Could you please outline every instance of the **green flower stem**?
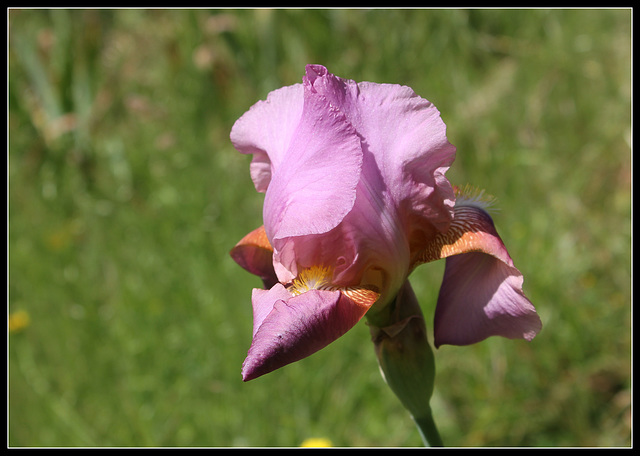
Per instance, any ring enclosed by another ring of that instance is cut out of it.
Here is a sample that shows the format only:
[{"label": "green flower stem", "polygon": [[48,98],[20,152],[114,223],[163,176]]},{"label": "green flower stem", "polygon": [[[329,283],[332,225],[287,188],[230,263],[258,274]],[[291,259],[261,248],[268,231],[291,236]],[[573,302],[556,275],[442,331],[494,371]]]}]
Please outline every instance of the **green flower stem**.
[{"label": "green flower stem", "polygon": [[425,446],[434,447],[442,447],[443,443],[438,431],[434,420],[430,412],[428,415],[420,418],[413,418],[417,426]]},{"label": "green flower stem", "polygon": [[442,446],[442,442],[434,422],[429,402],[433,391],[435,374],[435,365],[433,353],[427,339],[426,328],[421,310],[411,286],[407,280],[393,302],[382,312],[374,313],[367,317],[381,372],[386,382],[412,416],[426,445],[431,446]]}]

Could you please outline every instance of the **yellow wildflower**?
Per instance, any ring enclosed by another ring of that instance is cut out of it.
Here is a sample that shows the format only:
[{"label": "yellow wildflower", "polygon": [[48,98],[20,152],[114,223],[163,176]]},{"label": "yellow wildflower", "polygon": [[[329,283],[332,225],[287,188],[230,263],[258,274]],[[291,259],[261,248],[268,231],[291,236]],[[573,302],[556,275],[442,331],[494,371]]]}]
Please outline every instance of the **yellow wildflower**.
[{"label": "yellow wildflower", "polygon": [[324,438],[309,438],[304,440],[300,446],[301,447],[330,447],[332,446],[332,442],[328,439]]},{"label": "yellow wildflower", "polygon": [[30,323],[30,317],[28,313],[24,310],[19,310],[10,314],[8,320],[8,326],[9,332],[18,332],[22,330],[27,327]]}]

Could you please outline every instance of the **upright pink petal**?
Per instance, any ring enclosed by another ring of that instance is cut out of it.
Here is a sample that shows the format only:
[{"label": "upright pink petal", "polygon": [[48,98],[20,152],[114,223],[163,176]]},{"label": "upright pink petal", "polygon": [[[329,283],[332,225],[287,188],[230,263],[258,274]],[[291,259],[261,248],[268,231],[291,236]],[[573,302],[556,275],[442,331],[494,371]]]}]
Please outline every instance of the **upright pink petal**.
[{"label": "upright pink petal", "polygon": [[310,290],[297,296],[292,296],[281,284],[277,284],[270,290],[254,290],[253,300],[254,310],[254,331],[252,343],[242,369],[243,380],[247,381],[304,358],[314,353],[343,335],[359,321],[374,301],[377,295],[369,292],[347,291]]},{"label": "upright pink petal", "polygon": [[455,158],[455,147],[449,143],[446,137],[446,127],[436,107],[427,100],[417,96],[411,88],[394,84],[360,83],[335,77],[320,65],[308,65],[306,79],[319,94],[327,98],[332,105],[337,106],[362,137],[365,156],[363,175],[367,188],[374,192],[382,205],[391,206],[400,211],[410,231],[426,229],[431,236],[434,230],[445,231],[451,221],[454,196],[452,187],[444,175]]},{"label": "upright pink petal", "polygon": [[362,151],[359,137],[351,124],[347,122],[343,114],[326,100],[305,87],[302,117],[290,140],[289,146],[280,165],[276,166],[266,193],[263,213],[266,232],[276,251],[281,250],[278,241],[290,237],[325,233],[336,227],[353,207],[356,197],[356,187],[360,179],[362,163]]},{"label": "upright pink petal", "polygon": [[265,192],[271,180],[272,168],[279,168],[301,119],[303,107],[303,88],[302,83],[278,89],[270,93],[266,100],[258,102],[253,106],[235,122],[230,134],[230,138],[235,148],[243,154],[253,154],[253,160],[250,168],[251,176],[257,191]]}]

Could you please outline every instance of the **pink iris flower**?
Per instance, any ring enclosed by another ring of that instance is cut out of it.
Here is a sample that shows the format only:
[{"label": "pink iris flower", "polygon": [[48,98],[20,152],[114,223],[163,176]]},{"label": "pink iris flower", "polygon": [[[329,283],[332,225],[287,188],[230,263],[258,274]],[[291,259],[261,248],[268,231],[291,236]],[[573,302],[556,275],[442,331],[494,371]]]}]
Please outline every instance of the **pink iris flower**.
[{"label": "pink iris flower", "polygon": [[541,328],[540,318],[522,290],[523,278],[510,257],[481,202],[457,193],[445,176],[457,153],[446,137],[446,128],[437,109],[406,86],[349,81],[335,76],[319,65],[307,65],[302,84],[279,88],[252,107],[232,126],[231,141],[239,152],[253,156],[249,170],[257,192],[264,192],[263,226],[245,236],[230,252],[236,263],[262,278],[265,289],[253,289],[253,339],[242,369],[243,380],[250,380],[314,353],[344,334],[366,315],[373,324],[395,298],[417,265],[446,257],[445,272],[435,312],[434,344],[467,345],[494,335],[531,340]]}]

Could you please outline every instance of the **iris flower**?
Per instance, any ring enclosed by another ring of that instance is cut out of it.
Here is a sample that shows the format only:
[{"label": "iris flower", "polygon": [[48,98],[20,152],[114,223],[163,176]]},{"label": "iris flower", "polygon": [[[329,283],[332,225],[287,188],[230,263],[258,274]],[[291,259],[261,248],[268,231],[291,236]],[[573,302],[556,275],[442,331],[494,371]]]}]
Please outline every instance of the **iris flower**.
[{"label": "iris flower", "polygon": [[253,155],[249,170],[256,190],[264,193],[263,226],[245,236],[230,252],[236,263],[263,280],[264,288],[252,290],[253,320],[253,339],[242,369],[243,380],[250,380],[313,354],[344,334],[365,316],[375,338],[394,336],[413,323],[423,332],[419,306],[408,312],[402,310],[403,303],[416,304],[407,278],[419,264],[447,258],[434,318],[434,344],[468,345],[494,335],[531,340],[542,327],[534,307],[522,291],[523,278],[510,257],[495,228],[484,201],[473,194],[457,191],[444,175],[455,159],[456,149],[446,138],[446,127],[435,106],[406,86],[346,80],[334,75],[321,65],[307,65],[302,83],[277,89],[239,118],[231,130],[231,142],[240,153]]}]

